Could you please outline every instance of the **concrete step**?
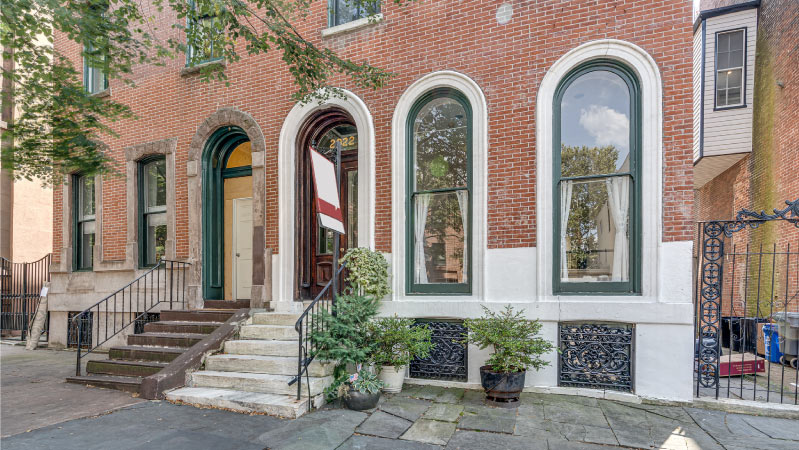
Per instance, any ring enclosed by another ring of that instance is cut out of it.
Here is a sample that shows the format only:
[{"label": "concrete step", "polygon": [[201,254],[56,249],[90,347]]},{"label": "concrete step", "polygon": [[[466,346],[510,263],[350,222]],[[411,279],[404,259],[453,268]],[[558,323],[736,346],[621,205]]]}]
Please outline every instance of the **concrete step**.
[{"label": "concrete step", "polygon": [[281,340],[298,340],[298,334],[293,325],[292,326],[278,325],[246,325],[241,327],[239,335],[243,339],[259,339],[268,340],[272,339]]},{"label": "concrete step", "polygon": [[163,347],[133,346],[120,346],[109,349],[109,358],[116,360],[143,361],[149,361],[170,362],[185,351],[185,348]]},{"label": "concrete step", "polygon": [[230,340],[225,342],[224,347],[224,352],[228,354],[249,355],[276,356],[289,356],[298,357],[299,354],[298,341],[264,340]]},{"label": "concrete step", "polygon": [[146,332],[140,334],[128,335],[128,345],[162,346],[165,347],[177,347],[188,348],[205,338],[206,334],[182,333],[172,333],[150,332]]},{"label": "concrete step", "polygon": [[186,387],[167,393],[166,398],[170,402],[189,404],[201,407],[210,407],[236,411],[246,413],[251,413],[255,412],[292,419],[299,417],[308,410],[308,397],[303,397],[298,401],[294,395],[282,395],[251,392],[227,389]]},{"label": "concrete step", "polygon": [[[206,370],[224,372],[261,373],[279,375],[288,375],[295,376],[298,370],[298,359],[296,356],[290,357],[278,356],[245,355],[227,354],[210,355],[206,360],[205,365]],[[332,375],[335,367],[334,363],[322,363],[315,361],[309,365],[309,375],[312,377],[322,377]]]},{"label": "concrete step", "polygon": [[108,388],[134,393],[138,393],[142,378],[140,377],[116,376],[108,375],[89,375],[85,376],[68,377],[67,382],[78,384],[83,384],[89,386]]},{"label": "concrete step", "polygon": [[164,362],[142,361],[110,360],[96,360],[87,362],[86,370],[87,374],[99,374],[108,375],[145,377],[157,373],[168,364]]},{"label": "concrete step", "polygon": [[[294,377],[287,375],[275,375],[259,373],[224,372],[204,370],[192,373],[190,387],[201,387],[229,389],[252,392],[287,395],[296,395],[297,389],[296,384],[290,386],[288,382]],[[307,380],[303,377],[303,393],[308,392],[307,381],[310,386],[310,395],[315,396],[321,394],[325,388],[333,382],[333,376],[326,377],[312,377]]]},{"label": "concrete step", "polygon": [[159,321],[144,324],[144,332],[177,333],[209,334],[222,325],[222,322],[201,322],[179,321]]},{"label": "concrete step", "polygon": [[204,300],[204,309],[230,309],[235,310],[243,308],[250,308],[250,300],[238,300],[234,301],[226,300]]},{"label": "concrete step", "polygon": [[204,310],[165,310],[160,312],[160,320],[165,321],[181,321],[204,322],[224,322],[235,312],[231,310]]},{"label": "concrete step", "polygon": [[271,325],[294,326],[299,318],[299,314],[276,313],[270,312],[265,312],[263,313],[255,313],[252,317],[252,323],[255,325]]}]

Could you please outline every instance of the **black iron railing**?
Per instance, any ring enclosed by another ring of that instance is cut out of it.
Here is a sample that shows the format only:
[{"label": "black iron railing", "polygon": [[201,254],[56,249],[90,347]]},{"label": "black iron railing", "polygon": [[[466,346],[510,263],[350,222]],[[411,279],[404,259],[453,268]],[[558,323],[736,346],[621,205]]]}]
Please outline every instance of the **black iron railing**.
[{"label": "black iron railing", "polygon": [[723,397],[746,400],[799,405],[799,285],[799,199],[785,202],[787,207],[770,213],[741,210],[734,220],[702,222],[698,223],[695,307],[695,337],[694,392],[697,397]]},{"label": "black iron railing", "polygon": [[[19,332],[20,339],[24,341],[38,309],[40,294],[44,283],[50,281],[50,264],[51,254],[47,255],[37,261],[26,263],[15,263],[4,258],[0,258],[0,327],[3,333],[7,334]],[[45,333],[47,330],[47,322],[45,322]]]},{"label": "black iron railing", "polygon": [[[341,264],[336,273],[304,311],[295,324],[295,328],[298,333],[299,339],[298,368],[296,376],[289,381],[289,386],[297,382],[297,399],[301,399],[301,379],[304,373],[308,379],[308,367],[313,361],[319,349],[312,338],[312,333],[326,330],[326,324],[322,321],[318,319],[318,313],[322,310],[331,311],[335,298],[334,292],[341,283],[336,283],[344,270],[346,264]],[[311,396],[309,382],[308,390],[309,401]]]},{"label": "black iron railing", "polygon": [[[76,376],[81,376],[81,358],[87,355],[130,326],[145,320],[150,312],[158,305],[168,305],[169,310],[176,307],[185,308],[185,293],[187,269],[190,263],[178,261],[161,260],[157,265],[123,287],[73,317],[70,325],[74,332],[75,340],[74,344],[77,348]],[[90,342],[87,346],[85,342],[87,338]],[[86,330],[87,325],[90,329]]]}]

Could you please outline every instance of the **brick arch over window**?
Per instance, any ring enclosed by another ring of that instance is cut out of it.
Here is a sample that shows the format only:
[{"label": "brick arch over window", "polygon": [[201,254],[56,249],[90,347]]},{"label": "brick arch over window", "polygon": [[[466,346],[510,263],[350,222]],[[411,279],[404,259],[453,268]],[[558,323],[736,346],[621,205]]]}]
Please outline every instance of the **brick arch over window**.
[{"label": "brick arch over window", "polygon": [[232,108],[221,108],[213,113],[201,123],[192,139],[188,152],[187,171],[188,182],[189,256],[192,266],[187,293],[191,307],[201,307],[203,298],[202,291],[202,182],[201,159],[204,147],[215,131],[225,126],[235,126],[244,130],[251,144],[252,153],[253,244],[252,307],[263,307],[271,298],[271,257],[267,257],[267,249],[265,243],[265,175],[264,168],[265,140],[262,130],[254,118],[248,113]]}]

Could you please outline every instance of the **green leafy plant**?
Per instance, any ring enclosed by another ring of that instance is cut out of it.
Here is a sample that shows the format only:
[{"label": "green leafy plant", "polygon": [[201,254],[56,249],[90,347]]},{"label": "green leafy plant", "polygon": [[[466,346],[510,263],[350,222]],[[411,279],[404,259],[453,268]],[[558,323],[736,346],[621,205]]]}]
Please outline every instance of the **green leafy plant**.
[{"label": "green leafy plant", "polygon": [[311,338],[318,349],[315,355],[317,359],[333,361],[340,365],[353,364],[361,364],[367,362],[374,346],[374,341],[370,338],[369,327],[369,322],[377,313],[378,301],[373,298],[359,295],[350,295],[346,294],[337,297],[330,311],[322,309],[314,315],[313,321],[321,325],[311,332]]},{"label": "green leafy plant", "polygon": [[550,352],[555,348],[552,343],[538,336],[542,325],[536,320],[530,320],[523,317],[524,309],[514,313],[512,306],[507,305],[503,311],[496,313],[483,306],[484,312],[483,317],[476,319],[466,319],[465,324],[469,332],[462,343],[472,343],[483,349],[493,346],[493,352],[486,363],[495,372],[506,373],[524,371],[531,367],[537,371],[550,364],[540,356]]},{"label": "green leafy plant", "polygon": [[361,369],[356,374],[350,375],[348,382],[350,389],[366,394],[374,394],[380,392],[380,389],[385,385],[382,381],[378,379],[376,374],[370,370],[366,369]]},{"label": "green leafy plant", "polygon": [[346,280],[352,293],[371,297],[378,300],[383,298],[391,292],[388,279],[388,263],[384,256],[380,253],[366,248],[353,248],[348,251],[341,260],[342,263],[346,263],[348,274]]},{"label": "green leafy plant", "polygon": [[415,325],[415,321],[410,318],[395,317],[379,318],[371,324],[371,333],[373,337],[375,346],[372,355],[372,360],[376,366],[406,366],[416,358],[426,358],[434,346],[431,340],[432,332],[426,324]]}]

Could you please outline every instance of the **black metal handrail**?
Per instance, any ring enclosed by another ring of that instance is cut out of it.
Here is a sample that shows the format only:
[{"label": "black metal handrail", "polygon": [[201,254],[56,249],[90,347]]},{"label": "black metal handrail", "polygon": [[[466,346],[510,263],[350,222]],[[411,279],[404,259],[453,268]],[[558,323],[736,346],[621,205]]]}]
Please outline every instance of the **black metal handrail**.
[{"label": "black metal handrail", "polygon": [[[161,259],[159,263],[137,278],[78,314],[71,319],[77,335],[76,377],[81,375],[81,358],[87,355],[137,321],[144,317],[158,305],[168,302],[170,310],[176,305],[185,307],[186,270],[191,264],[187,262]],[[89,341],[88,345],[84,345],[81,341],[86,331]],[[92,346],[92,336],[96,336],[96,342]],[[104,321],[100,319],[101,312],[105,314]],[[83,330],[84,324],[88,324],[89,330]],[[100,331],[103,323],[104,332]],[[91,317],[96,313],[93,321]]]},{"label": "black metal handrail", "polygon": [[[301,399],[301,377],[305,374],[308,379],[308,367],[313,361],[319,349],[311,337],[311,333],[326,330],[326,324],[316,318],[318,312],[323,309],[330,310],[334,302],[335,294],[333,291],[334,282],[339,278],[345,267],[345,263],[341,263],[336,273],[299,317],[295,325],[295,329],[298,333],[299,339],[298,368],[296,376],[289,381],[289,386],[297,382],[297,400]],[[307,382],[309,391],[309,403],[310,401],[310,386]]]}]

